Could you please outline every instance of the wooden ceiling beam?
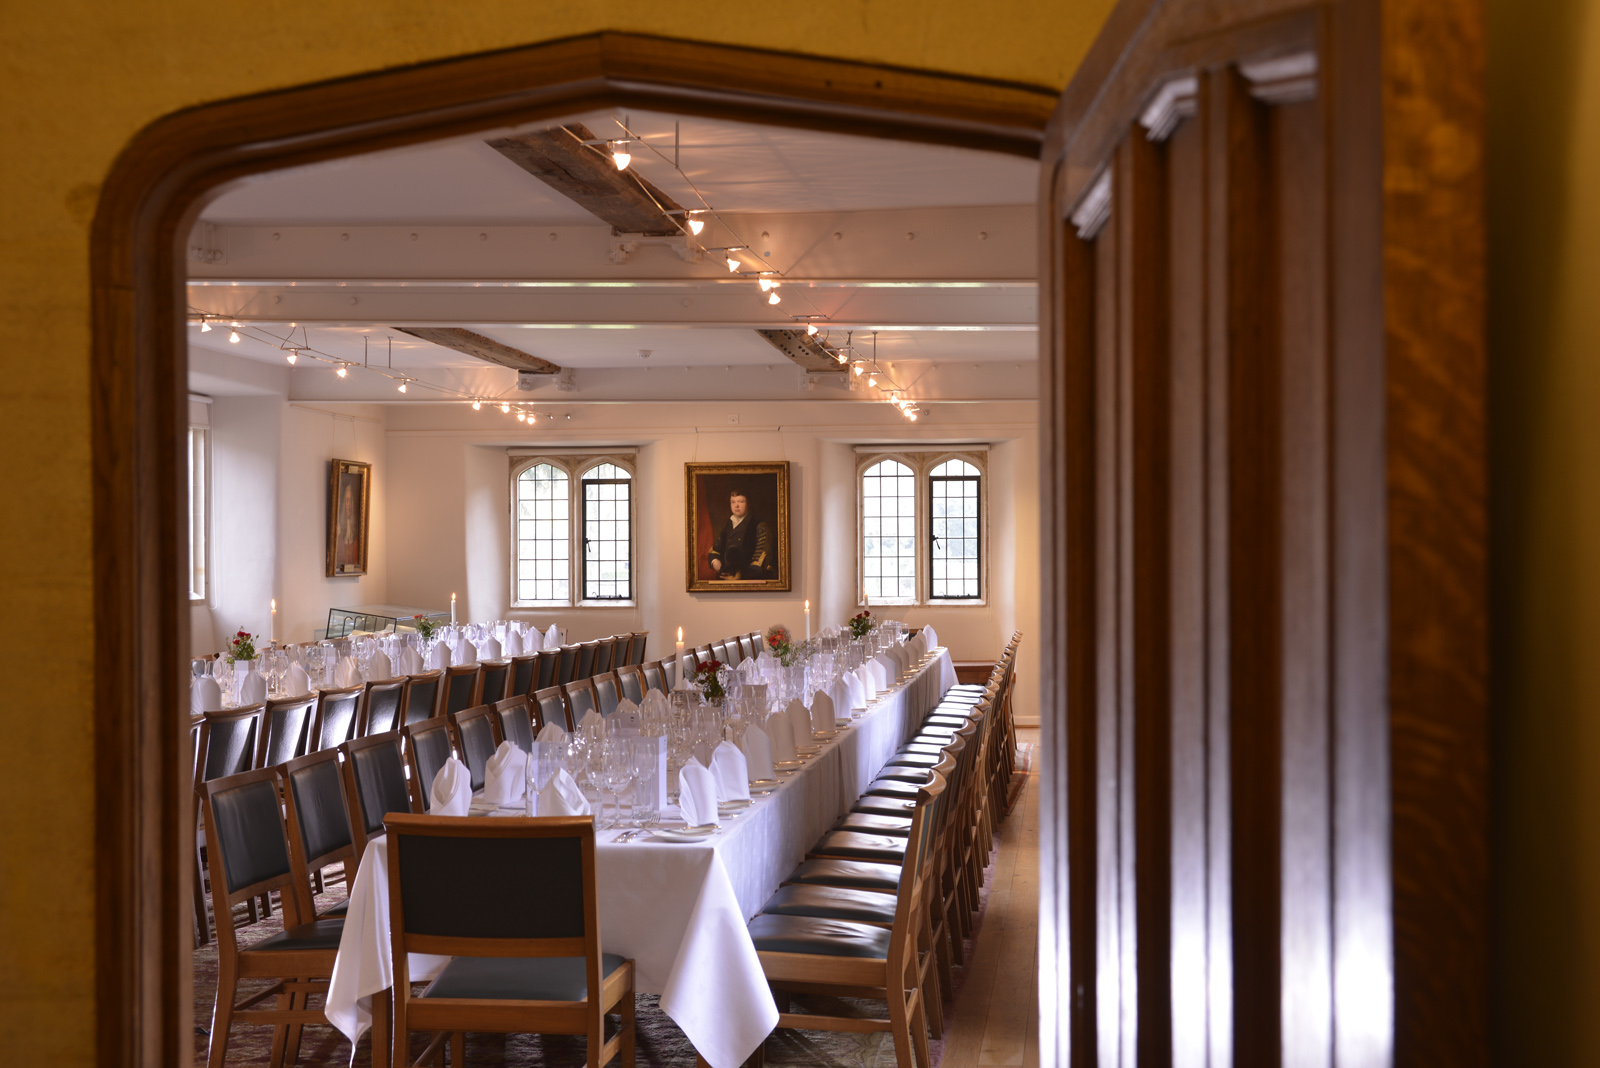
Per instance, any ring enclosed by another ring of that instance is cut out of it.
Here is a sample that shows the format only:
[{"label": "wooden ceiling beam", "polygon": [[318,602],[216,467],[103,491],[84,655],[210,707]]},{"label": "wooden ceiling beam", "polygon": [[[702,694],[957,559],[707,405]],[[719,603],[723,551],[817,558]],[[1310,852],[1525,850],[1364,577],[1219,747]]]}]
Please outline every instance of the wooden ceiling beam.
[{"label": "wooden ceiling beam", "polygon": [[669,211],[682,211],[681,206],[635,171],[619,171],[602,147],[583,143],[602,140],[580,122],[486,141],[488,145],[613,228],[616,232],[657,236],[677,235],[683,231]]},{"label": "wooden ceiling beam", "polygon": [[399,331],[431,343],[463,353],[491,363],[523,371],[551,375],[560,374],[562,370],[560,366],[464,328],[436,327],[393,327]]}]

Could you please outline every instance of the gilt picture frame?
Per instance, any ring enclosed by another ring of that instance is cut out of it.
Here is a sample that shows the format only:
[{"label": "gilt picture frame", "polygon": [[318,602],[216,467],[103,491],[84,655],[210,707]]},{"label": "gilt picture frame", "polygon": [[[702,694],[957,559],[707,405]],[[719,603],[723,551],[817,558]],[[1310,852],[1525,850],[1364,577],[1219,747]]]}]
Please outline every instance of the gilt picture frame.
[{"label": "gilt picture frame", "polygon": [[686,463],[686,587],[689,592],[719,593],[791,591],[790,548],[790,474],[788,461],[770,462]]},{"label": "gilt picture frame", "polygon": [[330,461],[330,474],[327,521],[326,577],[358,577],[366,575],[368,570],[369,524],[372,465],[365,462],[336,459]]}]

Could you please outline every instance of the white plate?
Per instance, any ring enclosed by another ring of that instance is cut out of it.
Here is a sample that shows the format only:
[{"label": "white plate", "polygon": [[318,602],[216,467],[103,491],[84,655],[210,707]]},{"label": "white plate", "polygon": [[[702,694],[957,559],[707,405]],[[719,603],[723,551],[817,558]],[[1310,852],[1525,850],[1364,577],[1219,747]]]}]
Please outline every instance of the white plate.
[{"label": "white plate", "polygon": [[748,807],[752,804],[751,800],[743,799],[724,802],[720,802],[718,806],[720,813],[725,813],[738,811]]}]

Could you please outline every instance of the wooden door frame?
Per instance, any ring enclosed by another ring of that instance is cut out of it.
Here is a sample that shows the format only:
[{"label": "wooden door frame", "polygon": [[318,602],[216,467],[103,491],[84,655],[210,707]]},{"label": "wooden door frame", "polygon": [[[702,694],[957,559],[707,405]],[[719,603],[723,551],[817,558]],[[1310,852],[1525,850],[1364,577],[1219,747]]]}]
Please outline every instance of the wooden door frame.
[{"label": "wooden door frame", "polygon": [[347,78],[201,106],[164,117],[141,132],[116,161],[105,183],[92,230],[92,421],[96,651],[95,708],[97,1057],[103,1067],[187,1064],[192,1046],[187,868],[193,861],[188,827],[186,741],[176,710],[185,706],[188,604],[184,577],[182,467],[186,382],[184,246],[204,202],[224,185],[247,175],[607,107],[629,107],[988,150],[1037,159],[1056,92],[1035,86],[791,54],[609,32]]}]

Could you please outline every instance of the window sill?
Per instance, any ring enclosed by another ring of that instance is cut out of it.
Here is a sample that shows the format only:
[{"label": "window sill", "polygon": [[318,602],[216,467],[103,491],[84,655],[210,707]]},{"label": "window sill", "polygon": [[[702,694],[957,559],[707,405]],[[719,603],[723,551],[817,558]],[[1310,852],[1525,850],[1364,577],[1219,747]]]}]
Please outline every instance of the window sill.
[{"label": "window sill", "polygon": [[511,602],[507,609],[514,611],[537,611],[589,609],[637,609],[637,602],[632,600],[627,601],[581,601],[575,604],[568,602]]}]

